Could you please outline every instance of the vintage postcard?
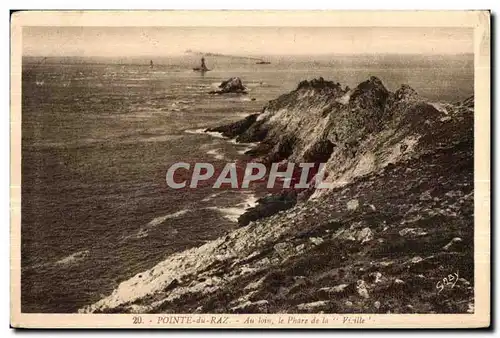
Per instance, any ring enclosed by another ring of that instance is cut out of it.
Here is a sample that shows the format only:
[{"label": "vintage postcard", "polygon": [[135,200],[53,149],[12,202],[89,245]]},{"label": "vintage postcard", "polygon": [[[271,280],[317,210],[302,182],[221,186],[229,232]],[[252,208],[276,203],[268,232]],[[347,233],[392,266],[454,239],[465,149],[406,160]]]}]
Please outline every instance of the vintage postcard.
[{"label": "vintage postcard", "polygon": [[474,328],[490,326],[490,12],[484,11],[19,11],[11,16],[11,327],[22,328]]}]

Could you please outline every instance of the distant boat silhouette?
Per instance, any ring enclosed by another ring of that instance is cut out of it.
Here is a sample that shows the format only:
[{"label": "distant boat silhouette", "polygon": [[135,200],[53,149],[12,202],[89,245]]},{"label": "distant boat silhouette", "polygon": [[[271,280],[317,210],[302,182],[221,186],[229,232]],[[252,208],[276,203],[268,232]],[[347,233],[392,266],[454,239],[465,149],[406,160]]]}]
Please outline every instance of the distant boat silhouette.
[{"label": "distant boat silhouette", "polygon": [[197,67],[193,68],[193,71],[204,72],[210,71],[211,70],[207,68],[205,64],[205,59],[203,56],[201,59],[201,63],[200,67]]},{"label": "distant boat silhouette", "polygon": [[267,64],[265,65],[270,64],[272,63],[268,61],[264,61],[262,60],[255,63],[258,64]]},{"label": "distant boat silhouette", "polygon": [[150,60],[150,68],[152,69],[154,65],[153,66],[153,62],[154,61]]}]

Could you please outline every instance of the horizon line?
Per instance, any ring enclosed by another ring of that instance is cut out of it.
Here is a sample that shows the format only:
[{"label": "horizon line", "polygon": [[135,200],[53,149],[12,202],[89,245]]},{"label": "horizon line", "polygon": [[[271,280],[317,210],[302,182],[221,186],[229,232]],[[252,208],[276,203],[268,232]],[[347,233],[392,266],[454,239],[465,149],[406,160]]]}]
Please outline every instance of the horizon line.
[{"label": "horizon line", "polygon": [[22,57],[34,57],[57,58],[71,57],[76,58],[133,58],[169,57],[178,56],[200,56],[218,58],[249,58],[261,56],[287,56],[291,57],[296,56],[327,56],[331,55],[346,56],[352,56],[361,55],[365,56],[374,55],[401,55],[405,56],[414,55],[440,55],[444,56],[463,55],[474,55],[474,52],[443,53],[396,53],[392,52],[370,53],[341,53],[337,52],[327,53],[315,53],[293,54],[261,54],[231,55],[224,54],[214,55],[207,55],[210,54],[217,54],[219,53],[209,52],[204,53],[200,52],[195,53],[166,54],[160,55],[135,55],[137,54],[123,56],[115,55],[117,56],[95,55],[56,55],[34,54],[23,54]]}]

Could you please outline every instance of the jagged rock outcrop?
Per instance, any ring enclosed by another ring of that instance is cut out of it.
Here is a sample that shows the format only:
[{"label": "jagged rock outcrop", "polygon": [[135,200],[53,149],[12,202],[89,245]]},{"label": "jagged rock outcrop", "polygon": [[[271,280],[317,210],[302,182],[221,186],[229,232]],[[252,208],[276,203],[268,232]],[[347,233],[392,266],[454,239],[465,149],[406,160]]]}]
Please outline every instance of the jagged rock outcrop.
[{"label": "jagged rock outcrop", "polygon": [[[423,100],[414,89],[405,84],[394,92],[388,91],[379,78],[373,76],[353,89],[343,88],[340,84],[320,79],[301,82],[297,89],[274,100],[269,102],[258,116],[251,116],[253,123],[238,124],[237,132],[229,134],[240,142],[260,142],[258,146],[248,152],[252,156],[259,157],[263,163],[267,164],[284,160],[292,162],[326,162],[326,181],[339,186],[349,183],[355,178],[381,169],[390,164],[417,156],[441,142],[454,135],[437,132],[440,125],[451,119],[462,119],[464,114],[470,114],[471,106],[470,99],[455,105],[433,103]],[[323,192],[319,191],[313,194],[310,190],[309,194],[315,197]]]},{"label": "jagged rock outcrop", "polygon": [[[336,188],[315,191],[310,198],[298,199],[288,209],[250,219],[248,224],[202,246],[172,255],[151,269],[121,283],[112,294],[84,308],[80,312],[223,313],[258,312],[281,313],[313,312],[338,313],[468,313],[474,312],[474,133],[473,98],[454,104],[425,102],[410,86],[403,86],[392,94],[379,79],[373,77],[353,89],[344,89],[338,84],[323,80],[302,82],[297,89],[270,102],[259,116],[251,118],[237,128],[229,128],[227,133],[240,140],[262,141],[253,152],[258,157],[299,161],[307,159],[322,161],[326,158],[328,178]],[[440,292],[435,285],[445,277],[456,274],[456,284],[446,284]]]},{"label": "jagged rock outcrop", "polygon": [[212,94],[221,94],[232,93],[247,94],[246,89],[243,85],[242,80],[238,77],[232,77],[227,80],[223,81],[219,86],[220,90],[209,92]]},{"label": "jagged rock outcrop", "polygon": [[407,84],[403,84],[399,89],[395,91],[393,99],[397,102],[409,102],[413,100],[417,100],[418,99],[418,95],[416,91],[408,85]]}]

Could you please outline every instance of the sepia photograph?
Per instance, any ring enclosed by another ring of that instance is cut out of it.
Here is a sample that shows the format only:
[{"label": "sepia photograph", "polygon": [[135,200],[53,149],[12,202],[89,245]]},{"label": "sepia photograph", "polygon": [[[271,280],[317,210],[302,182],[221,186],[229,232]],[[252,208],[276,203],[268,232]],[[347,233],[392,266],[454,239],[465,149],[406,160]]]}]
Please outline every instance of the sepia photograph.
[{"label": "sepia photograph", "polygon": [[11,107],[11,325],[17,327],[137,327],[147,328],[204,327],[276,328],[375,327],[483,327],[489,326],[490,251],[489,247],[490,13],[486,11],[430,12],[190,12],[38,12],[12,13]]}]

